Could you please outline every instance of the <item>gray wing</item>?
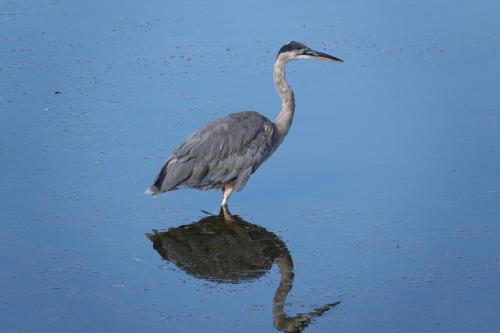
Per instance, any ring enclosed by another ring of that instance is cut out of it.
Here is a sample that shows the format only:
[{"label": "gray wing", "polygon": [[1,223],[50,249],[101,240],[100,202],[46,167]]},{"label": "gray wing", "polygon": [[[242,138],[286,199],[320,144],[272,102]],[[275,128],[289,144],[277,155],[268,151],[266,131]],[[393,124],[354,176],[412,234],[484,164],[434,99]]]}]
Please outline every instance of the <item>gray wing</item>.
[{"label": "gray wing", "polygon": [[208,124],[193,134],[177,148],[170,159],[166,162],[149,191],[155,194],[185,187],[204,189],[217,188],[230,181],[235,181],[234,191],[238,191],[242,189],[250,176],[274,150],[277,142],[277,132],[272,122],[257,112],[247,111],[232,114]]}]

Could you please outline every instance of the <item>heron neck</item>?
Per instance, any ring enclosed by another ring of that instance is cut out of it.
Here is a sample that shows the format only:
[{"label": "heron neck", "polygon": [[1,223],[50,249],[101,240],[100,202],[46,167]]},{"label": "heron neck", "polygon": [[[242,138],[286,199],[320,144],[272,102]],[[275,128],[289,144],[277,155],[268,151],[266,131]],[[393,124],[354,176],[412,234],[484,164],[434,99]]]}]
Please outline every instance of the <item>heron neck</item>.
[{"label": "heron neck", "polygon": [[279,260],[280,282],[279,286],[276,291],[273,300],[273,315],[274,323],[277,328],[286,326],[287,322],[291,319],[287,317],[284,311],[284,305],[289,292],[292,288],[294,277],[294,271],[293,262],[291,257],[289,253],[285,253]]},{"label": "heron neck", "polygon": [[281,99],[281,110],[274,122],[274,123],[277,128],[282,140],[285,137],[292,123],[295,107],[295,101],[294,94],[292,90],[286,81],[285,76],[285,69],[287,60],[280,56],[276,60],[274,67],[274,80],[276,89]]}]

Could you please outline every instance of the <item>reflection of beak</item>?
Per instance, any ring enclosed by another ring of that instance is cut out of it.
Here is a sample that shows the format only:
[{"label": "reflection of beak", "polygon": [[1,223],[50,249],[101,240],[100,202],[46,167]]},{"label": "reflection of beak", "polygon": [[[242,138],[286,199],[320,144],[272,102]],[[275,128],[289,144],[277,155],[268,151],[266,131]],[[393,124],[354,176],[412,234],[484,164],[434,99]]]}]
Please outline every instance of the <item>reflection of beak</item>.
[{"label": "reflection of beak", "polygon": [[305,55],[316,58],[320,60],[329,61],[342,62],[344,61],[336,57],[329,55],[328,54],[313,50],[308,50],[304,52]]}]

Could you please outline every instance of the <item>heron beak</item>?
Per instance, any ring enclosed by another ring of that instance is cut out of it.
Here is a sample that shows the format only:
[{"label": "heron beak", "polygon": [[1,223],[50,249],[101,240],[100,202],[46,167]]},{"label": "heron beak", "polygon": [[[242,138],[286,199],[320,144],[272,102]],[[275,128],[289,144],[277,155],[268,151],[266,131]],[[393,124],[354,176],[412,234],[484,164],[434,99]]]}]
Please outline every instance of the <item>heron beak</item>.
[{"label": "heron beak", "polygon": [[344,61],[336,57],[332,56],[328,54],[313,50],[307,50],[306,52],[305,50],[305,55],[316,58],[320,60],[327,61],[342,62]]}]

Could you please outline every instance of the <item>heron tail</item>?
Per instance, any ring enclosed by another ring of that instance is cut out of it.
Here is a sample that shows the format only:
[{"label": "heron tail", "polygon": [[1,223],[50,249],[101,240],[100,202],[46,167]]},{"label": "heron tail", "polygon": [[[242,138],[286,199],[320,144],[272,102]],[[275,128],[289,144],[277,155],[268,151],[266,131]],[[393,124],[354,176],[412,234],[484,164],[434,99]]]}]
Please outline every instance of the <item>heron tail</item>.
[{"label": "heron tail", "polygon": [[192,163],[178,163],[177,157],[172,157],[164,164],[154,182],[151,186],[146,189],[145,194],[147,195],[151,195],[155,198],[165,192],[170,191],[175,189],[184,181],[191,175],[192,169]]},{"label": "heron tail", "polygon": [[147,188],[144,193],[146,194],[144,195],[149,195],[155,197],[157,197],[162,193],[156,186],[152,185]]}]

